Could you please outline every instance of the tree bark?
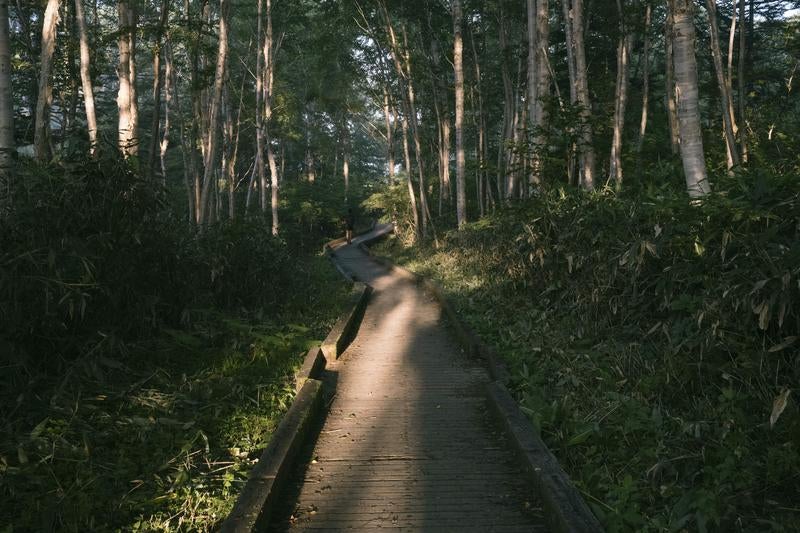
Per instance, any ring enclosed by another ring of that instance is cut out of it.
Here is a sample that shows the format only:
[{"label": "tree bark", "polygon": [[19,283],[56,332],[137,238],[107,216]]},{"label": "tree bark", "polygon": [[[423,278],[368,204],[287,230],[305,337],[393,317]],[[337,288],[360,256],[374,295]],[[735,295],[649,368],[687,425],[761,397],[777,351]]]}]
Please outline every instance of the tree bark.
[{"label": "tree bark", "polygon": [[735,141],[732,96],[728,85],[723,67],[719,37],[716,0],[706,0],[710,30],[710,42],[716,78],[721,97],[721,101],[724,137],[726,142],[727,152],[727,166],[729,170],[740,164],[739,157]]},{"label": "tree bark", "polygon": [[265,78],[264,87],[264,122],[265,130],[264,139],[266,146],[267,156],[270,172],[270,202],[272,222],[272,234],[276,237],[279,233],[279,178],[272,141],[271,133],[272,105],[274,83],[276,48],[274,40],[272,6],[272,0],[266,0],[266,31],[264,43],[264,74]]},{"label": "tree bark", "polygon": [[205,156],[204,167],[203,186],[199,210],[199,220],[201,224],[205,223],[208,215],[209,192],[213,176],[217,150],[218,128],[223,88],[227,66],[228,48],[228,15],[229,7],[228,0],[220,0],[220,12],[218,53],[216,65],[209,121],[208,146]]},{"label": "tree bark", "polygon": [[52,101],[52,78],[53,58],[55,49],[56,29],[59,19],[59,12],[60,0],[48,0],[42,24],[41,53],[40,69],[35,119],[34,140],[34,147],[37,160],[45,162],[52,156],[50,145],[50,108]]},{"label": "tree bark", "polygon": [[129,0],[119,0],[118,6],[119,28],[118,44],[119,52],[119,63],[117,69],[119,81],[119,87],[117,99],[118,113],[118,143],[120,151],[126,159],[136,153],[135,146],[137,144],[135,123],[133,115],[133,104],[132,95],[134,91],[131,76],[131,67],[132,55],[130,34],[133,21],[130,19],[131,11],[128,4]]},{"label": "tree bark", "polygon": [[[169,0],[162,0],[160,18],[155,38],[155,43],[153,53],[153,71],[154,75],[153,88],[153,113],[151,127],[150,149],[149,149],[147,170],[153,178],[156,173],[156,158],[159,151],[161,112],[161,98],[164,82],[164,78],[161,73],[161,63],[162,41],[168,20],[169,10]],[[162,181],[166,177],[162,175]]]},{"label": "tree bark", "polygon": [[547,111],[545,99],[549,96],[551,78],[550,74],[548,54],[549,44],[549,0],[537,0],[535,21],[534,76],[533,82],[535,86],[533,92],[529,87],[529,97],[533,100],[530,105],[530,112],[531,128],[534,133],[534,143],[532,159],[531,185],[539,185],[542,181],[542,172],[541,151],[545,149],[547,138],[544,131],[547,121]]},{"label": "tree bark", "polygon": [[[562,0],[562,8],[563,14],[569,79],[570,99],[571,106],[575,107],[577,104],[577,92],[576,90],[577,78],[574,55],[573,38],[573,30],[571,12],[571,0]],[[569,183],[576,183],[580,180],[575,175],[575,161],[576,147],[574,142],[570,142],[567,151],[566,159],[567,167],[567,178]],[[575,134],[571,127],[568,132],[571,137]]]},{"label": "tree bark", "polygon": [[693,16],[693,0],[669,0],[674,26],[673,36],[675,77],[678,100],[678,118],[680,133],[680,148],[688,193],[691,198],[700,198],[710,193],[711,189],[707,176],[700,123],[699,95],[695,51],[695,32]]},{"label": "tree bark", "polygon": [[15,149],[13,98],[11,79],[11,53],[9,33],[9,25],[8,0],[0,0],[0,219],[4,216],[7,209],[10,204],[10,189],[13,172],[13,156]]},{"label": "tree bark", "polygon": [[[749,158],[748,149],[745,110],[745,67],[747,63],[746,32],[746,24],[744,23],[745,5],[745,0],[740,0],[739,5],[740,33],[739,54],[738,77],[738,96],[739,118],[742,126],[739,130],[739,137],[741,148],[742,161],[747,163]],[[752,0],[750,6],[749,21],[750,31],[754,33],[754,8]]]},{"label": "tree bark", "polygon": [[674,45],[672,36],[674,32],[674,21],[672,11],[668,4],[670,0],[666,0],[668,5],[665,28],[665,82],[666,104],[669,125],[672,154],[677,155],[680,151],[680,139],[676,95],[674,57]]},{"label": "tree bark", "polygon": [[650,33],[652,14],[652,6],[648,3],[646,7],[643,46],[643,62],[642,66],[643,72],[643,85],[642,106],[640,122],[639,135],[636,149],[638,154],[642,152],[648,121],[649,101],[649,77],[650,65],[649,61],[650,47]]},{"label": "tree bark", "polygon": [[[246,197],[246,203],[245,210],[249,211],[252,198],[252,193],[255,187],[263,187],[266,181],[266,175],[264,159],[264,138],[263,111],[261,103],[264,92],[263,84],[264,80],[263,73],[263,47],[261,46],[262,32],[262,24],[263,0],[258,0],[257,5],[257,15],[256,54],[255,89],[255,107],[256,153],[255,165],[253,173]],[[260,204],[262,211],[265,210],[263,195],[262,192]],[[254,180],[257,174],[258,179]]]},{"label": "tree bark", "polygon": [[455,81],[455,108],[456,152],[456,197],[457,224],[460,229],[466,224],[467,220],[465,162],[464,137],[464,82],[463,59],[462,12],[461,0],[454,0],[452,13],[454,28],[454,59]]},{"label": "tree bark", "polygon": [[383,88],[383,107],[386,131],[387,153],[387,157],[388,175],[390,183],[394,184],[395,168],[393,138],[393,132],[392,115],[388,90],[385,85]]},{"label": "tree bark", "polygon": [[90,71],[91,64],[88,37],[88,33],[82,0],[75,0],[75,11],[79,32],[80,54],[80,73],[84,98],[84,105],[87,118],[87,123],[90,146],[90,155],[94,158],[97,154],[98,145],[97,140],[97,122],[93,89]]},{"label": "tree bark", "polygon": [[587,67],[584,40],[584,21],[583,0],[572,0],[572,20],[573,24],[572,31],[576,72],[576,88],[577,102],[580,108],[579,113],[581,120],[580,150],[581,158],[581,185],[587,190],[593,190],[595,186],[595,153],[593,145],[593,136],[591,124],[591,117],[592,111],[587,78]]},{"label": "tree bark", "polygon": [[621,189],[623,178],[622,155],[622,140],[624,129],[628,87],[630,38],[623,20],[623,9],[622,0],[617,0],[618,12],[620,19],[620,32],[617,50],[617,74],[615,94],[615,108],[611,154],[609,168],[609,177],[614,179],[617,190]]},{"label": "tree bark", "polygon": [[508,31],[503,0],[500,1],[499,41],[501,53],[501,73],[503,85],[504,110],[503,115],[503,129],[498,147],[498,157],[497,174],[498,186],[503,188],[499,198],[512,199],[514,186],[511,180],[511,173],[508,165],[511,155],[511,151],[508,145],[513,140],[515,111],[514,100],[514,93],[509,66],[510,58],[510,46],[508,40]]}]

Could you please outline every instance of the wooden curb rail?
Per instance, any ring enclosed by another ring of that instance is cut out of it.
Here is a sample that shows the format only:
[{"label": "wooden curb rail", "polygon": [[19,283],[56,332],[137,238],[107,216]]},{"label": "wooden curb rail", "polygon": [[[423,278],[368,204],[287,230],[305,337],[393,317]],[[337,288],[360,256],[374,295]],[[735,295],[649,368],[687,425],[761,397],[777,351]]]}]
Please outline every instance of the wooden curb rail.
[{"label": "wooden curb rail", "polygon": [[[327,364],[339,357],[354,337],[363,316],[372,288],[362,283],[354,283],[349,303],[345,311],[340,317],[321,346],[309,350],[300,369],[295,373],[295,387],[298,392],[290,408],[284,416],[253,470],[232,511],[219,530],[224,533],[249,533],[266,527],[297,455],[315,423],[324,411],[322,374]],[[335,261],[334,263],[345,278],[352,280]],[[326,245],[326,252],[332,248]]]},{"label": "wooden curb rail", "polygon": [[513,446],[522,465],[534,481],[534,487],[541,502],[549,527],[557,533],[600,533],[603,528],[570,480],[556,458],[537,434],[532,425],[511,396],[506,386],[510,374],[493,349],[485,345],[469,326],[462,321],[438,284],[392,262],[385,258],[373,255],[365,245],[359,246],[376,261],[405,278],[413,281],[424,289],[439,303],[451,326],[457,340],[466,353],[485,359],[492,381],[485,386],[492,412],[502,425]]}]

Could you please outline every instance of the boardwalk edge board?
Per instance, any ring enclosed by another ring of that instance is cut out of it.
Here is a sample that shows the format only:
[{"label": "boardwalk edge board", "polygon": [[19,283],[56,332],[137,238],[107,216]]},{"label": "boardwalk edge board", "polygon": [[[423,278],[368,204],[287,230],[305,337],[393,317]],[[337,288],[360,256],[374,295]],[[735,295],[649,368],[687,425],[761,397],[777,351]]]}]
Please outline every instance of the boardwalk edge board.
[{"label": "boardwalk edge board", "polygon": [[321,351],[328,363],[331,363],[338,359],[355,336],[367,305],[372,288],[364,283],[355,282],[351,294],[348,309],[339,319],[321,345]]},{"label": "boardwalk edge board", "polygon": [[265,526],[288,476],[293,462],[313,424],[322,411],[323,405],[322,382],[312,379],[307,379],[279,425],[268,445],[252,472],[231,513],[221,527],[222,533],[241,533],[250,532]]},{"label": "boardwalk edge board", "polygon": [[343,243],[346,239],[338,239],[325,244],[324,251],[334,265],[345,278],[354,283],[347,309],[340,317],[322,345],[309,350],[300,369],[295,374],[295,387],[298,392],[291,406],[283,418],[253,470],[232,511],[221,527],[221,533],[242,533],[255,531],[266,527],[298,452],[304,443],[315,421],[321,416],[324,406],[322,376],[328,362],[336,359],[354,337],[364,313],[372,288],[363,283],[355,282],[352,276],[343,269],[335,259],[334,246]]},{"label": "boardwalk edge board", "polygon": [[536,490],[544,508],[549,527],[554,531],[561,533],[584,533],[603,532],[602,527],[566,474],[555,457],[537,434],[531,422],[522,412],[504,385],[496,381],[486,385],[491,408],[502,422],[521,460],[534,480]]},{"label": "boardwalk edge board", "polygon": [[487,394],[493,413],[504,427],[521,461],[531,477],[552,530],[559,533],[588,533],[603,532],[602,527],[566,474],[555,457],[538,435],[531,423],[521,410],[505,386],[509,377],[508,370],[494,350],[483,343],[474,331],[459,318],[453,306],[446,297],[443,290],[438,284],[403,267],[396,265],[386,258],[372,254],[365,244],[358,245],[377,262],[424,288],[440,305],[450,324],[457,340],[467,354],[485,359],[492,381],[487,386]]}]

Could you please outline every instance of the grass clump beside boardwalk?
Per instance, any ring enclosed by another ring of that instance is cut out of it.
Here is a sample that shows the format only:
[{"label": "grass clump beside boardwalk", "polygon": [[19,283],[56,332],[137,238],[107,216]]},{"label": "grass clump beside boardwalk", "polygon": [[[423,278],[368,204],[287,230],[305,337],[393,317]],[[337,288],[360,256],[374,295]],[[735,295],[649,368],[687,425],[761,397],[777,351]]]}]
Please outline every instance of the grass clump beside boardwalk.
[{"label": "grass clump beside boardwalk", "polygon": [[794,531],[800,519],[800,416],[796,396],[800,378],[800,192],[796,178],[780,181],[753,174],[719,182],[716,194],[701,205],[690,205],[683,194],[655,193],[644,199],[552,190],[446,236],[440,247],[403,248],[395,239],[377,248],[406,266],[441,283],[459,311],[484,340],[498,349],[510,365],[512,392],[609,531]]},{"label": "grass clump beside boardwalk", "polygon": [[122,162],[110,160],[21,169],[10,214],[0,222],[0,531],[137,531],[212,530],[227,516],[254,463],[294,397],[293,376],[310,344],[322,341],[348,299],[349,288],[316,247],[294,248],[270,236],[269,224],[255,218],[209,227],[200,235],[166,210],[156,185],[139,178]]}]

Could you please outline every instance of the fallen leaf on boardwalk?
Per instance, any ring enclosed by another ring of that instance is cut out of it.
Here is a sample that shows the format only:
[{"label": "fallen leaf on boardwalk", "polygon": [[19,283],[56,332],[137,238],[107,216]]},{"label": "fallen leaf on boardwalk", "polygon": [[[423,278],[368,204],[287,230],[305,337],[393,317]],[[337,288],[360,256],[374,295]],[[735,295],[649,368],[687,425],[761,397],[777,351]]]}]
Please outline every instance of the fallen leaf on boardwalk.
[{"label": "fallen leaf on boardwalk", "polygon": [[772,412],[770,418],[770,427],[772,428],[778,420],[781,415],[787,406],[789,396],[791,392],[791,389],[786,389],[774,400]]}]

